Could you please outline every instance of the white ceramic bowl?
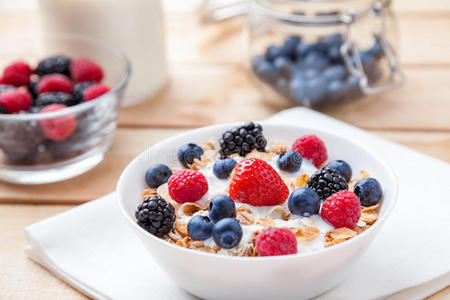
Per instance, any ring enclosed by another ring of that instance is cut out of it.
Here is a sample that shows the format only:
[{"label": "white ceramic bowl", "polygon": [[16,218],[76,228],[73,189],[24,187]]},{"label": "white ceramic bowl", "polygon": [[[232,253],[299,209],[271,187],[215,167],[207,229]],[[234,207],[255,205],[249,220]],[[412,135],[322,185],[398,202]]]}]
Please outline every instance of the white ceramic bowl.
[{"label": "white ceramic bowl", "polygon": [[329,160],[342,159],[348,162],[356,174],[362,169],[366,170],[374,177],[378,179],[383,188],[383,196],[380,217],[374,225],[361,234],[343,243],[311,253],[271,257],[230,257],[182,248],[171,244],[148,233],[136,224],[134,216],[135,209],[142,200],[141,195],[146,186],[144,176],[146,169],[154,163],[164,163],[170,166],[179,166],[176,155],[179,147],[189,142],[201,144],[212,137],[219,138],[224,131],[239,124],[232,123],[206,127],[194,130],[175,136],[157,144],[141,154],[131,162],[120,177],[117,188],[117,194],[121,209],[130,225],[159,265],[180,286],[194,295],[209,299],[301,299],[310,298],[321,294],[343,281],[369,246],[395,205],[397,194],[397,184],[394,176],[388,165],[372,151],[354,141],[349,137],[310,128],[271,124],[263,124],[264,134],[268,141],[284,141],[290,144],[298,137],[305,134],[315,134],[324,140],[328,150]]}]

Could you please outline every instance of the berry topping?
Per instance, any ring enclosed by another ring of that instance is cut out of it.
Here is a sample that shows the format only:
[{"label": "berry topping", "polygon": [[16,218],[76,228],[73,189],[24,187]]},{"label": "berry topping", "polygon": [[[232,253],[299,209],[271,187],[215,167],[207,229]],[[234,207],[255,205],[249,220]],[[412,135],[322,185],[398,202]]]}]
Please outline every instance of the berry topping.
[{"label": "berry topping", "polygon": [[169,203],[159,196],[154,196],[150,197],[147,197],[138,207],[135,213],[135,215],[138,225],[140,226],[150,233],[158,237],[161,237],[170,232],[173,226],[176,216],[174,207]]},{"label": "berry topping", "polygon": [[27,86],[30,82],[30,77],[33,72],[29,65],[23,62],[19,61],[14,63],[13,63],[4,69],[3,76],[3,83],[13,85],[17,87],[22,86]]},{"label": "berry topping", "polygon": [[230,158],[225,158],[223,159],[218,159],[215,163],[213,167],[213,171],[215,176],[221,179],[226,179],[228,178],[235,167],[237,163],[234,159]]},{"label": "berry topping", "polygon": [[72,84],[69,78],[66,76],[59,74],[49,74],[51,75],[46,75],[42,77],[37,85],[37,93],[39,94],[47,92],[55,92],[59,91],[61,92],[72,93]]},{"label": "berry topping", "polygon": [[229,189],[229,195],[234,200],[256,206],[262,206],[277,205],[285,202],[289,194],[289,190],[278,173],[267,163],[265,161],[255,158],[250,158],[242,161],[236,165],[235,170],[230,182]]},{"label": "berry topping", "polygon": [[261,152],[264,152],[267,142],[262,133],[262,127],[260,124],[256,124],[252,122],[248,122],[240,127],[236,127],[231,130],[224,132],[219,142],[221,148],[219,152],[222,157],[226,157],[234,153],[238,154],[243,157],[254,149],[256,149]]},{"label": "berry topping", "polygon": [[226,249],[230,249],[238,245],[242,237],[243,233],[241,225],[235,219],[231,218],[225,218],[216,223],[213,229],[213,238],[216,244],[220,247]]},{"label": "berry topping", "polygon": [[169,167],[163,164],[155,164],[148,168],[145,174],[145,180],[147,184],[150,188],[156,188],[163,184],[167,182],[172,174],[172,172]]},{"label": "berry topping", "polygon": [[89,101],[109,92],[110,91],[110,87],[106,85],[102,84],[97,84],[87,88],[84,92],[84,99],[85,101]]},{"label": "berry topping", "polygon": [[214,225],[214,224],[210,219],[209,217],[200,215],[195,215],[197,216],[192,217],[189,222],[187,226],[188,233],[190,238],[193,240],[205,240],[211,237]]},{"label": "berry topping", "polygon": [[346,227],[353,230],[355,227],[361,215],[361,209],[360,202],[358,198],[353,192],[347,191],[339,191],[326,199],[322,206],[321,213],[322,218],[328,222],[336,228]]},{"label": "berry topping", "polygon": [[80,58],[73,60],[70,69],[71,76],[75,82],[81,82],[85,81],[96,82],[100,82],[103,78],[103,72],[100,66],[91,60],[87,58]]},{"label": "berry topping", "polygon": [[41,61],[39,63],[35,70],[35,73],[41,76],[42,76],[55,73],[64,74],[62,75],[70,76],[70,70],[69,70],[71,63],[71,59],[67,57],[60,55],[56,55],[44,59]]},{"label": "berry topping", "polygon": [[295,254],[298,252],[297,247],[297,240],[293,232],[287,228],[276,228],[270,227],[263,230],[257,237],[255,243],[257,252],[258,251],[261,256],[274,256]]},{"label": "berry topping", "polygon": [[35,101],[34,105],[39,107],[40,106],[46,106],[52,104],[60,104],[68,106],[72,106],[78,104],[78,101],[74,98],[72,94],[70,94],[63,92],[44,92],[46,93],[39,94]]},{"label": "berry topping", "polygon": [[320,198],[318,194],[313,190],[309,188],[298,188],[293,191],[289,197],[288,201],[288,205],[289,209],[292,214],[306,217],[310,217],[311,215],[318,214],[320,209]]},{"label": "berry topping", "polygon": [[322,201],[323,200],[335,193],[341,190],[346,190],[348,187],[347,183],[345,179],[341,174],[341,173],[333,169],[325,168],[320,169],[310,177],[307,183],[307,187],[312,189],[316,191]]},{"label": "berry topping", "polygon": [[352,175],[352,170],[349,164],[346,162],[342,160],[335,160],[330,162],[325,166],[328,168],[336,170],[340,172],[341,174],[346,180],[348,183],[351,179]]},{"label": "berry topping", "polygon": [[225,195],[218,195],[214,197],[213,197],[209,205],[209,216],[211,220],[215,223],[216,223],[220,220],[226,218],[231,218],[234,216],[235,210],[235,204],[233,200],[229,197]]},{"label": "berry topping", "polygon": [[306,135],[301,137],[296,140],[292,146],[292,149],[300,153],[302,157],[311,160],[316,167],[318,167],[327,160],[327,151],[323,141],[314,135]]},{"label": "berry topping", "polygon": [[302,161],[302,157],[297,151],[293,151],[292,150],[284,152],[279,156],[277,163],[279,168],[284,171],[291,172],[295,172],[299,170],[301,166]]},{"label": "berry topping", "polygon": [[382,189],[380,183],[376,179],[372,178],[363,178],[356,182],[354,188],[354,192],[359,199],[362,206],[369,207],[377,204],[380,200],[382,196]]},{"label": "berry topping", "polygon": [[205,195],[208,190],[208,183],[204,175],[198,171],[192,170],[181,170],[176,172],[169,178],[168,185],[169,193],[172,199],[179,203],[194,202],[200,199]]},{"label": "berry topping", "polygon": [[25,91],[18,89],[8,90],[0,93],[0,104],[8,114],[15,113],[22,111],[27,111],[32,104],[32,99],[31,94]]},{"label": "berry topping", "polygon": [[203,153],[203,151],[201,147],[193,143],[189,143],[180,147],[178,151],[178,159],[183,166],[187,168],[189,164],[190,164],[194,163],[194,159],[200,159],[200,158]]},{"label": "berry topping", "polygon": [[[56,141],[62,140],[72,135],[76,128],[76,118],[71,114],[41,120],[40,123],[45,136],[49,139]],[[52,104],[45,107],[41,110],[42,113],[49,112],[57,111],[68,107],[61,104]]]},{"label": "berry topping", "polygon": [[76,83],[73,87],[73,94],[76,99],[80,102],[84,101],[84,93],[86,89],[96,84],[95,82],[91,82],[85,81],[86,82],[82,82]]}]

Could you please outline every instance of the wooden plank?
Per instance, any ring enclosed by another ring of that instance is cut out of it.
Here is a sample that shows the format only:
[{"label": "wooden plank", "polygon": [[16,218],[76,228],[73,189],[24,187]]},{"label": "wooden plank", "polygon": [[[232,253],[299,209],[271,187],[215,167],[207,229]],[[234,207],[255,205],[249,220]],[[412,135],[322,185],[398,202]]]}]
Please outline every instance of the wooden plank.
[{"label": "wooden plank", "polygon": [[[28,225],[56,214],[71,208],[73,206],[38,205],[0,205],[0,224],[4,225],[0,227],[0,265],[2,266],[0,270],[0,299],[88,299],[52,275],[44,269],[30,260],[26,259],[23,251],[25,244],[23,229]],[[440,300],[449,299],[450,293],[450,286],[426,299],[428,300]]]},{"label": "wooden plank", "polygon": [[39,206],[31,205],[0,205],[0,263],[1,267],[0,272],[0,299],[88,299],[52,275],[43,268],[26,258],[24,251],[25,243],[23,229],[28,225],[71,208],[71,206],[63,206],[43,205]]},{"label": "wooden plank", "polygon": [[[182,132],[182,130],[154,129],[131,129],[121,128],[117,132],[115,141],[111,150],[107,155],[104,161],[97,167],[84,175],[62,182],[38,186],[22,186],[0,183],[0,203],[40,203],[71,204],[82,203],[97,198],[114,190],[119,176],[128,163],[138,154],[154,143],[173,135]],[[450,133],[410,132],[383,132],[375,131],[375,133],[391,140],[441,159],[450,162]]]},{"label": "wooden plank", "polygon": [[[121,126],[136,126],[147,127],[151,126],[168,127],[196,127],[220,122],[263,119],[282,109],[287,108],[292,105],[269,93],[257,89],[249,77],[247,72],[242,67],[225,65],[203,65],[199,66],[185,65],[174,65],[172,69],[171,81],[161,93],[152,100],[140,105],[122,110],[119,118]],[[407,129],[432,130],[450,130],[450,120],[449,116],[450,108],[450,88],[448,81],[450,74],[450,68],[429,67],[404,67],[408,80],[405,85],[397,89],[363,100],[351,102],[337,107],[332,107],[323,111],[332,116],[344,121],[366,129],[385,129],[403,130]]]}]

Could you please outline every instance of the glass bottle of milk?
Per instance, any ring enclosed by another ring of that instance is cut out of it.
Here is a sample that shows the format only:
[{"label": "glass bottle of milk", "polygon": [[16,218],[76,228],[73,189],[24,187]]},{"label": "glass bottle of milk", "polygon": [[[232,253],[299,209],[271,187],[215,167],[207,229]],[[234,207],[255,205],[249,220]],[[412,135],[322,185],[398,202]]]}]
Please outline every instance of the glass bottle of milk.
[{"label": "glass bottle of milk", "polygon": [[122,106],[130,106],[144,101],[148,99],[163,86],[167,78],[167,63],[165,49],[163,18],[160,0],[39,0],[41,22],[45,33],[65,33],[89,36],[103,40],[123,50],[130,60],[132,67],[132,74]]}]

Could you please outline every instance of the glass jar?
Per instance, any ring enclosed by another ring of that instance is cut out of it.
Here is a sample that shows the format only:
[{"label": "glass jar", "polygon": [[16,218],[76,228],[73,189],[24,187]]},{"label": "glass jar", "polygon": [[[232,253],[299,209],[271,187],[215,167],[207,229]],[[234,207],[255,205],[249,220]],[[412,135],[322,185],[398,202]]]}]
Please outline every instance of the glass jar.
[{"label": "glass jar", "polygon": [[[392,88],[404,82],[404,75],[398,67],[397,58],[393,45],[396,40],[396,28],[389,0],[313,0],[253,0],[248,18],[247,35],[252,74],[261,83],[283,97],[303,106],[318,107],[342,103],[347,100],[360,98],[365,95],[375,94]],[[277,104],[280,97],[275,97]]]}]

